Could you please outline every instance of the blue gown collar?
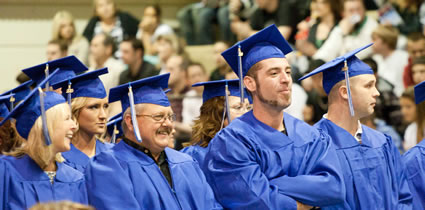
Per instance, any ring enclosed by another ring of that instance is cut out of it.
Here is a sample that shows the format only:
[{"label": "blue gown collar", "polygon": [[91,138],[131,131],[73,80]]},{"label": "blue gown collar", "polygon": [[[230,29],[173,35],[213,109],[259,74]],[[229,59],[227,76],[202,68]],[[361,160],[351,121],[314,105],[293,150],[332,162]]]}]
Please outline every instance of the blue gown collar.
[{"label": "blue gown collar", "polygon": [[[11,160],[17,163],[13,165],[20,174],[24,180],[33,181],[49,181],[49,178],[33,159],[32,159],[27,155],[22,156],[24,157],[18,158],[14,157],[10,157],[10,161]],[[75,170],[63,163],[56,162],[57,168],[55,181],[66,182],[74,182],[82,178],[84,176],[80,173],[69,173],[70,170]]]},{"label": "blue gown collar", "polygon": [[332,137],[332,141],[337,147],[338,148],[348,148],[358,146],[364,146],[373,148],[372,142],[371,141],[368,137],[367,132],[364,131],[368,130],[366,126],[362,125],[362,134],[361,138],[362,142],[361,144],[347,131],[326,118],[322,118],[317,124],[327,123],[328,131],[327,133]]},{"label": "blue gown collar", "polygon": [[[71,145],[71,149],[69,151],[62,153],[63,157],[69,161],[75,163],[79,165],[85,165],[90,161],[90,157],[89,157],[78,149],[72,144],[69,145]],[[95,155],[97,155],[101,152],[105,150],[105,144],[97,139],[96,140],[95,151]]]}]

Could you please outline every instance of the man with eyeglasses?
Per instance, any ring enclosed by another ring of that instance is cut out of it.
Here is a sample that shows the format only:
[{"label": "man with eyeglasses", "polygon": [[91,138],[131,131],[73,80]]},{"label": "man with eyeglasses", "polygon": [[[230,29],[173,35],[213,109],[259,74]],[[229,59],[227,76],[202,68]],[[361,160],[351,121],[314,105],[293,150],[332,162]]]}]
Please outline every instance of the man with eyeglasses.
[{"label": "man with eyeglasses", "polygon": [[124,135],[123,140],[112,149],[96,156],[85,171],[89,203],[98,209],[221,209],[197,162],[187,155],[167,147],[173,132],[176,117],[171,108],[168,100],[163,89],[168,88],[168,81],[170,74],[163,74],[128,83],[111,89],[108,102],[121,101],[123,113],[122,127]]}]

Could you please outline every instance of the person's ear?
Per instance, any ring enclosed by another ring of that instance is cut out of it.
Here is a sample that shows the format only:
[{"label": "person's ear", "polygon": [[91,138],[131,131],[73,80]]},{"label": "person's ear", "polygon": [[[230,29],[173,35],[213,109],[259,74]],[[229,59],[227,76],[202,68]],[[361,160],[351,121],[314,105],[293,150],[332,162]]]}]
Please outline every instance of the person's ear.
[{"label": "person's ear", "polygon": [[250,76],[245,76],[243,80],[244,84],[248,91],[249,90],[251,92],[252,92],[256,91],[256,82],[254,78]]}]

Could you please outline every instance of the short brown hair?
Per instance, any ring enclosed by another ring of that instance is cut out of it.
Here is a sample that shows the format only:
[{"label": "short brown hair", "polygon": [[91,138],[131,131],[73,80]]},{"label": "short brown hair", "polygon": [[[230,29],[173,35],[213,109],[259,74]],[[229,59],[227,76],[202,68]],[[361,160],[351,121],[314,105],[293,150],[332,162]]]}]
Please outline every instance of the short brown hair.
[{"label": "short brown hair", "polygon": [[373,31],[372,36],[376,36],[378,37],[393,50],[396,49],[399,32],[397,29],[392,26],[382,25],[380,25]]},{"label": "short brown hair", "polygon": [[54,40],[50,40],[48,43],[48,45],[57,45],[59,48],[61,52],[67,52],[68,50],[68,43],[67,45],[66,41],[57,39],[52,39]]},{"label": "short brown hair", "polygon": [[194,125],[192,127],[192,137],[190,143],[192,145],[199,145],[203,147],[207,147],[212,138],[219,132],[223,118],[224,106],[225,100],[224,96],[218,96],[208,100],[201,106],[200,110],[200,114],[199,118],[194,121]]},{"label": "short brown hair", "polygon": [[[15,123],[10,120],[8,120],[1,126],[0,127],[0,141],[1,139],[0,148],[0,154],[2,154],[5,152],[9,152],[13,150],[15,148],[19,147],[24,141],[18,134],[16,130]],[[0,121],[4,120],[2,119],[4,118],[0,117]]]}]

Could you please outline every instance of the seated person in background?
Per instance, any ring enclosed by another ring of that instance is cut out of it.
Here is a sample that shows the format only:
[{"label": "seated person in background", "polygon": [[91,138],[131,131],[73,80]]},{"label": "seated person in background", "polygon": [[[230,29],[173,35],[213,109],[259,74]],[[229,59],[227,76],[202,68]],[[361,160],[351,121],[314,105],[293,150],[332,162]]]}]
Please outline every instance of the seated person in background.
[{"label": "seated person in background", "polygon": [[248,21],[234,20],[232,23],[232,30],[237,36],[238,40],[244,39],[271,24],[277,25],[282,35],[288,40],[292,40],[291,37],[298,23],[307,16],[308,6],[305,0],[294,1],[280,0],[256,0],[257,9],[253,13],[250,17]]},{"label": "seated person in background", "polygon": [[[413,199],[413,209],[425,209],[425,170],[423,166],[425,165],[425,142],[422,135],[422,139],[417,141],[417,145],[412,148],[403,155],[403,160],[407,168],[406,171],[408,179],[409,187],[412,193]],[[415,103],[423,107],[424,102],[425,98],[425,81],[415,86],[414,90],[415,94]],[[423,111],[422,114],[422,118],[424,118],[425,114]]]},{"label": "seated person in background", "polygon": [[64,41],[68,46],[68,55],[74,55],[81,61],[86,65],[88,65],[89,43],[86,38],[81,35],[77,33],[75,26],[74,19],[71,13],[63,10],[64,11],[58,11],[55,15],[52,22],[53,26],[52,31],[52,39],[55,40],[55,39]]},{"label": "seated person in background", "polygon": [[423,57],[419,57],[413,60],[411,67],[413,81],[414,85],[416,85],[424,81],[425,81],[425,56],[421,56]]},{"label": "seated person in background", "polygon": [[[343,12],[342,19],[330,34],[327,40],[317,52],[313,55],[313,59],[320,59],[328,62],[335,58],[358,48],[372,42],[372,38],[371,35],[373,31],[378,25],[376,20],[366,15],[366,11],[363,0],[343,0]],[[366,49],[358,54],[359,59],[363,59],[370,56],[372,53],[372,49]]]},{"label": "seated person in background", "polygon": [[217,41],[214,45],[214,55],[216,67],[211,73],[209,79],[210,81],[217,80],[221,80],[225,79],[225,75],[230,72],[233,72],[230,67],[225,61],[221,54],[223,52],[228,48],[231,46],[227,43],[222,41]]},{"label": "seated person in background", "polygon": [[158,69],[160,69],[160,73],[158,74],[162,74],[166,73],[165,68],[166,70],[166,64],[168,60],[172,55],[176,54],[181,55],[185,54],[184,51],[184,44],[183,44],[181,39],[180,38],[173,34],[168,34],[166,35],[160,35],[156,41],[155,44],[156,48],[157,46],[158,54],[158,60],[155,64]]},{"label": "seated person in background", "polygon": [[398,37],[399,34],[396,28],[389,26],[379,25],[372,33],[372,39],[374,43],[372,46],[373,52],[374,53],[373,58],[378,64],[378,75],[386,80],[391,83],[394,87],[393,91],[396,96],[400,97],[404,89],[403,82],[403,71],[408,62],[408,53],[403,50],[396,49]]},{"label": "seated person in background", "polygon": [[[89,21],[84,30],[83,35],[90,42],[96,34],[105,33],[109,35],[114,38],[116,49],[118,49],[120,43],[126,38],[135,37],[138,29],[139,21],[138,19],[126,12],[121,11],[117,9],[116,3],[112,0],[93,0],[94,4],[94,15]],[[113,52],[117,58],[121,58],[119,51]]]},{"label": "seated person in background", "polygon": [[[409,55],[409,57],[408,64],[405,66],[403,74],[403,79],[404,87],[406,88],[410,86],[415,84],[413,81],[412,72],[411,67],[413,60],[419,57],[425,56],[425,35],[420,32],[414,32],[416,33],[412,33],[407,36],[407,45],[406,49]],[[425,10],[425,5],[424,8]]]},{"label": "seated person in background", "polygon": [[406,129],[404,135],[404,147],[405,151],[409,150],[423,139],[425,135],[425,106],[423,103],[415,104],[415,98],[413,86],[407,88],[400,98],[400,101],[403,115],[405,122],[409,124]]},{"label": "seated person in background", "polygon": [[142,41],[145,48],[145,55],[157,55],[157,50],[154,44],[157,39],[160,35],[170,34],[174,34],[173,29],[168,25],[161,22],[161,8],[157,5],[148,5],[144,10],[142,20],[139,25],[139,29],[135,37]]},{"label": "seated person in background", "polygon": [[127,65],[127,69],[121,72],[119,79],[119,85],[145,78],[153,76],[158,75],[158,71],[152,64],[148,62],[143,60],[144,52],[144,48],[143,43],[139,40],[135,38],[130,38],[124,40],[120,45],[120,50],[122,55],[122,59],[123,63]]},{"label": "seated person in background", "polygon": [[62,40],[50,40],[47,45],[46,51],[46,55],[47,61],[50,61],[65,57],[68,53],[68,46],[66,42]]},{"label": "seated person in background", "polygon": [[309,57],[313,56],[321,46],[325,43],[331,32],[341,19],[341,14],[342,6],[339,0],[314,0],[309,3],[314,5],[314,13],[316,21],[308,30],[308,36],[303,39],[296,39],[296,47],[298,51]]},{"label": "seated person in background", "polygon": [[[190,127],[192,126],[195,119],[199,117],[200,113],[200,108],[202,104],[202,97],[203,87],[202,86],[198,87],[192,87],[185,95],[182,104],[183,108],[182,113],[182,123]],[[201,63],[191,63],[187,69],[187,80],[189,85],[192,85],[196,83],[204,82],[208,81],[207,73],[204,67]]]},{"label": "seated person in background", "polygon": [[168,88],[168,82],[169,74],[165,74],[147,78],[112,88],[110,92],[110,102],[121,100],[123,113],[122,117],[123,122],[122,127],[124,134],[123,140],[110,150],[103,152],[91,161],[85,173],[87,181],[89,203],[98,209],[217,209],[221,208],[214,198],[214,194],[207,182],[197,162],[187,155],[168,148],[174,125],[175,115],[163,90]]}]

